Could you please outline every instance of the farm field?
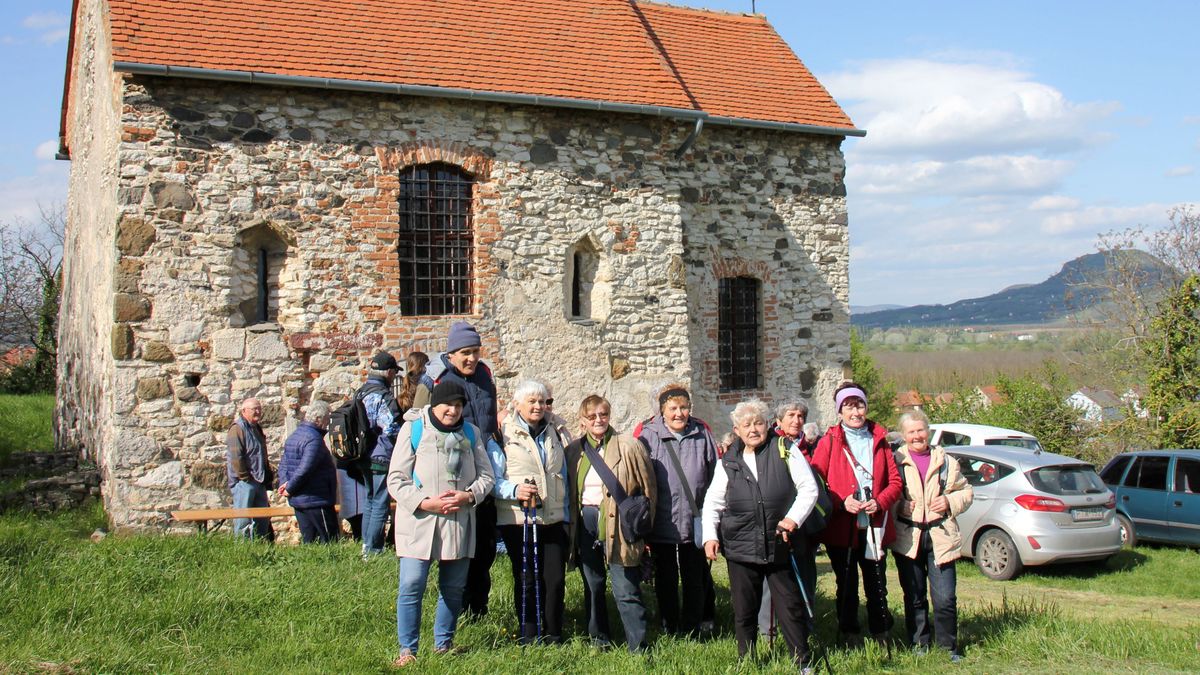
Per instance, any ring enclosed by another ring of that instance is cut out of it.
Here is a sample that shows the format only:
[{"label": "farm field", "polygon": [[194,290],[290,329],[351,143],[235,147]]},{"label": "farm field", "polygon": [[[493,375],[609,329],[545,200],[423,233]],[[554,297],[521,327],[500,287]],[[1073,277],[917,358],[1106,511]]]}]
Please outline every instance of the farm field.
[{"label": "farm field", "polygon": [[[0,518],[0,672],[323,672],[385,672],[396,652],[394,606],[397,563],[386,557],[362,563],[355,544],[301,547],[234,542],[226,535],[113,535],[93,544],[87,536],[105,520],[95,508],[45,517],[14,513]],[[1140,548],[1122,552],[1104,565],[1033,569],[1008,584],[985,580],[967,561],[959,564],[960,631],[972,672],[1181,672],[1194,670],[1200,633],[1200,554],[1184,549]],[[781,644],[771,653],[763,643],[759,663],[737,664],[724,562],[714,564],[722,635],[708,644],[657,638],[649,658],[594,650],[584,636],[580,576],[568,574],[567,633],[576,637],[561,647],[520,648],[512,642],[515,628],[507,559],[500,556],[493,571],[492,613],[485,619],[461,625],[456,643],[467,651],[454,657],[429,654],[434,595],[427,595],[419,673],[621,672],[708,673],[791,672]],[[900,626],[892,632],[897,645],[890,659],[881,648],[829,650],[829,660],[835,672],[919,672],[956,670],[940,652],[918,657],[900,647]],[[834,640],[833,578],[823,557],[817,613],[821,641]],[[888,570],[890,607],[902,624],[902,600],[894,569]]]}]

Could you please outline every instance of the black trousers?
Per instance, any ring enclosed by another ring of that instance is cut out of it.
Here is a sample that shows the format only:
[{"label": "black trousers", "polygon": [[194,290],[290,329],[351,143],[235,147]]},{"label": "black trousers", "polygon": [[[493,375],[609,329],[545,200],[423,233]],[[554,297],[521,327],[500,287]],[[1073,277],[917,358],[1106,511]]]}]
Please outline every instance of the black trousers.
[{"label": "black trousers", "polygon": [[[709,592],[715,595],[715,589],[710,591],[707,586],[713,584],[703,551],[690,543],[676,544],[650,543],[654,575],[655,592],[661,621],[666,633],[692,635],[698,634],[698,626],[703,617],[703,609]],[[679,595],[682,589],[682,612]]]},{"label": "black trousers", "polygon": [[863,590],[867,600],[867,615],[869,631],[873,634],[887,633],[891,628],[894,621],[887,607],[886,570],[886,555],[876,562],[865,557],[866,541],[866,530],[859,530],[856,546],[848,548],[827,546],[827,551],[836,579],[836,599],[839,630],[842,634],[850,635],[862,633],[858,615],[859,607],[859,569],[862,573]]},{"label": "black trousers", "polygon": [[464,611],[475,616],[487,615],[491,583],[491,568],[496,556],[497,522],[497,513],[494,499],[489,495],[483,502],[476,507],[476,535],[474,557],[470,560],[463,602]]},{"label": "black trousers", "polygon": [[739,657],[744,657],[754,652],[759,633],[758,614],[762,603],[764,578],[770,590],[781,631],[797,666],[802,667],[808,662],[808,622],[799,584],[790,562],[782,564],[753,564],[727,560],[734,617],[734,625]]},{"label": "black trousers", "polygon": [[315,541],[322,543],[327,543],[338,538],[340,532],[334,506],[324,506],[309,508],[294,508],[295,515],[301,534],[302,543],[311,543]]},{"label": "black trousers", "polygon": [[[519,625],[523,625],[522,642],[529,642],[538,636],[538,615],[537,610],[541,610],[541,637],[550,642],[561,642],[565,604],[565,568],[569,547],[569,538],[566,526],[562,523],[547,525],[536,525],[527,530],[521,525],[502,525],[498,529],[504,541],[512,567],[515,610]],[[533,546],[533,527],[537,530],[537,548]]]}]

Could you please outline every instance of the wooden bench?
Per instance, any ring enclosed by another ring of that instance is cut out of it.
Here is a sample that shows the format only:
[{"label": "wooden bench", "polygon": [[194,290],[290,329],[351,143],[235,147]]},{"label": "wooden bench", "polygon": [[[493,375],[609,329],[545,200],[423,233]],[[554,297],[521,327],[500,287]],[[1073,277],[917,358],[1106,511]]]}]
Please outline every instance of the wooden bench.
[{"label": "wooden bench", "polygon": [[209,521],[217,521],[213,531],[220,528],[224,521],[239,518],[262,518],[289,517],[294,515],[294,509],[288,506],[270,507],[228,508],[184,510],[171,511],[172,518],[179,522],[194,522],[201,533],[209,533]]}]

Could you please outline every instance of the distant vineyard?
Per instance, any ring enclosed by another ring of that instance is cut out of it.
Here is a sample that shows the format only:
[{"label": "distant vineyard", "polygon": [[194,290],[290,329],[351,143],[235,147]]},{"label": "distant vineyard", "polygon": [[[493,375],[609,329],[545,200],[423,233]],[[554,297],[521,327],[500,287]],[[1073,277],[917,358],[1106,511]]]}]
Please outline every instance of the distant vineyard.
[{"label": "distant vineyard", "polygon": [[934,394],[953,390],[962,385],[979,386],[994,384],[998,373],[1014,377],[1024,376],[1038,370],[1045,360],[1052,360],[1073,381],[1077,356],[1069,352],[1032,350],[955,350],[899,351],[872,349],[871,356],[886,377],[895,383],[898,391],[916,389],[925,394]]}]

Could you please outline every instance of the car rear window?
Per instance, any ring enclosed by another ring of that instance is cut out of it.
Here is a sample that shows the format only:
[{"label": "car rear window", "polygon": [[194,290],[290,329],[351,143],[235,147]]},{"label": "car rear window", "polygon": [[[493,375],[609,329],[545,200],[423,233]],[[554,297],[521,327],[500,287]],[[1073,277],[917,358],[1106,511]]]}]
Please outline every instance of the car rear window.
[{"label": "car rear window", "polygon": [[1107,489],[1104,483],[1092,467],[1085,465],[1066,465],[1064,466],[1047,466],[1032,470],[1027,475],[1032,485],[1040,491],[1056,495],[1075,495],[1103,493]]},{"label": "car rear window", "polygon": [[984,444],[990,446],[1002,446],[1023,448],[1031,450],[1039,450],[1040,446],[1037,440],[1017,438],[993,438],[984,440]]}]

